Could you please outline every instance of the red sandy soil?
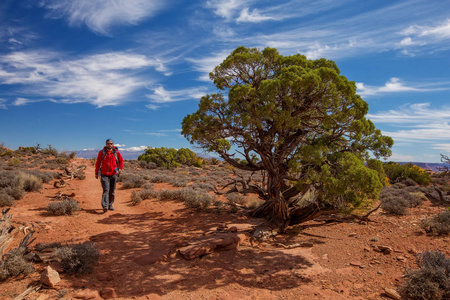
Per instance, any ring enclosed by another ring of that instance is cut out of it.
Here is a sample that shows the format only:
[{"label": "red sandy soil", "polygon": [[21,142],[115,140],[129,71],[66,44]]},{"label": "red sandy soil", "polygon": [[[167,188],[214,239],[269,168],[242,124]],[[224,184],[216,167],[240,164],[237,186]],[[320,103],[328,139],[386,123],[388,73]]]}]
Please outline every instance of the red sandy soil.
[{"label": "red sandy soil", "polygon": [[[420,220],[435,215],[444,209],[427,203],[410,210],[410,214],[402,217],[388,216],[379,210],[370,215],[370,221],[367,225],[356,222],[323,222],[311,221],[303,225],[288,229],[286,234],[278,235],[270,242],[250,243],[249,230],[263,221],[229,213],[201,212],[188,209],[178,201],[148,199],[135,206],[130,205],[131,190],[118,187],[116,194],[115,211],[103,212],[100,204],[101,186],[94,176],[93,166],[86,160],[76,159],[75,164],[87,164],[85,180],[71,180],[66,187],[58,189],[49,184],[44,186],[40,193],[29,193],[21,200],[16,201],[11,209],[13,226],[30,226],[36,231],[34,244],[55,242],[68,243],[95,242],[101,255],[92,275],[72,275],[60,273],[62,280],[55,289],[42,289],[30,295],[25,299],[91,299],[109,287],[114,289],[119,299],[388,299],[384,292],[385,288],[397,288],[404,282],[403,273],[409,268],[417,268],[414,255],[422,251],[439,249],[449,256],[449,238],[426,235],[420,227]],[[215,231],[220,224],[237,227],[241,242],[236,250],[220,251],[191,260],[183,259],[176,251],[182,243],[191,241],[210,231]],[[75,198],[81,205],[82,211],[72,216],[53,216],[48,214],[46,207],[57,192],[75,193]],[[36,272],[26,277],[11,278],[0,284],[0,299],[13,299],[25,290],[28,285],[38,281],[45,264],[35,264]],[[388,255],[374,251],[371,245],[382,245],[391,247],[395,250]],[[278,244],[290,245],[309,242],[314,246],[285,249]],[[13,247],[22,239],[24,233],[18,232],[15,238]],[[169,184],[155,184],[155,189],[172,188]]]}]

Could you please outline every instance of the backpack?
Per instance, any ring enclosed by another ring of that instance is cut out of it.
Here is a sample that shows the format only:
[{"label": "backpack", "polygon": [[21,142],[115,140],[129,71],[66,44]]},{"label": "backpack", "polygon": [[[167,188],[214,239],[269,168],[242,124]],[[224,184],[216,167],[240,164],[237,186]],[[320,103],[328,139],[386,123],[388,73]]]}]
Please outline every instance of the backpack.
[{"label": "backpack", "polygon": [[[116,171],[119,167],[119,162],[117,154],[118,150],[117,146],[112,149],[112,152],[115,158],[116,162],[116,167],[117,165]],[[100,162],[99,173],[101,172],[101,166],[103,161],[107,154],[107,152],[105,148],[103,148],[102,153],[102,158]],[[117,171],[116,172],[117,174]]]}]

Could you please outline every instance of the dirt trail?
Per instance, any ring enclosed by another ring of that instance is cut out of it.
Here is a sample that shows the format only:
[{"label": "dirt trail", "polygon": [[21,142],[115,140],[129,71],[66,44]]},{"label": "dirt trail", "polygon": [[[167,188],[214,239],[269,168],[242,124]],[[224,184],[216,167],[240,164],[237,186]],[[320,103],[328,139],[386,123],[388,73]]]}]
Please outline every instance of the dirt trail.
[{"label": "dirt trail", "polygon": [[[85,180],[72,180],[63,189],[57,189],[48,183],[39,193],[30,193],[12,206],[13,222],[16,226],[33,226],[37,243],[61,242],[66,243],[94,242],[102,255],[92,274],[79,276],[61,273],[62,281],[58,288],[60,295],[65,294],[64,299],[87,298],[86,294],[97,294],[106,288],[113,288],[120,299],[339,299],[382,299],[385,286],[394,288],[401,283],[404,269],[415,266],[414,257],[408,250],[420,251],[435,249],[448,249],[448,240],[429,237],[420,233],[419,223],[421,218],[435,214],[441,209],[427,205],[417,209],[411,215],[400,218],[388,218],[379,212],[374,213],[372,218],[375,222],[364,225],[353,223],[333,223],[329,224],[310,222],[303,227],[293,228],[270,244],[252,245],[244,238],[236,251],[216,252],[194,260],[186,260],[176,254],[176,250],[182,245],[216,229],[219,224],[235,225],[241,237],[245,237],[248,229],[260,221],[227,213],[201,212],[190,210],[178,201],[148,199],[135,206],[130,205],[131,190],[118,187],[116,193],[115,211],[103,212],[100,203],[102,191],[99,180],[95,179],[93,166],[86,160],[78,159],[74,163],[87,165]],[[51,216],[45,209],[56,192],[74,193],[82,208],[81,212],[72,216]],[[1,284],[0,299],[12,299],[27,288],[28,284],[38,279],[43,266],[37,265],[37,271],[31,276],[9,280]],[[373,243],[392,246],[396,252],[388,256],[370,250]],[[275,246],[276,241],[285,245],[306,242],[314,243],[312,248],[285,249]],[[58,299],[58,290],[41,291],[51,299]],[[172,188],[169,184],[155,184],[155,189]]]}]

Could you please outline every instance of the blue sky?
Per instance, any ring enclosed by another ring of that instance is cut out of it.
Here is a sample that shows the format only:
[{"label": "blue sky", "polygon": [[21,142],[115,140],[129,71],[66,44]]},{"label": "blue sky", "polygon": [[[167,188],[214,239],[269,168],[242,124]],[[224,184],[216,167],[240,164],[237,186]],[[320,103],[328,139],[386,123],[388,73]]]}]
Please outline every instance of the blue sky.
[{"label": "blue sky", "polygon": [[385,134],[394,138],[393,161],[439,162],[440,153],[450,154],[450,2],[434,0],[374,1],[344,0],[290,1],[242,0],[204,0],[192,1],[170,0],[3,0],[0,5],[0,139],[7,147],[16,149],[20,146],[51,145],[59,150],[97,149],[102,147],[106,138],[113,138],[121,149],[142,151],[145,147],[192,147],[180,133],[183,116],[196,111],[200,96],[216,91],[207,74],[238,46],[264,48],[268,46],[277,48],[282,55],[301,53],[312,59],[323,57],[335,60],[343,75],[356,83],[359,93],[369,104],[369,117]]}]

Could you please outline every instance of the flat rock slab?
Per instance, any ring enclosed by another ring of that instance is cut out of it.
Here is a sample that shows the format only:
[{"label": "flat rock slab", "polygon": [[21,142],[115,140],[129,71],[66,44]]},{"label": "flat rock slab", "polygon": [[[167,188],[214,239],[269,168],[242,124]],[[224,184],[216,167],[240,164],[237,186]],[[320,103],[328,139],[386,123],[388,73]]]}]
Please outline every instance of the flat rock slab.
[{"label": "flat rock slab", "polygon": [[223,233],[219,234],[211,235],[201,237],[196,240],[191,242],[186,246],[178,249],[178,253],[184,258],[189,260],[211,253],[215,251],[230,250],[236,249],[240,241],[240,237],[236,234],[232,233]]}]

